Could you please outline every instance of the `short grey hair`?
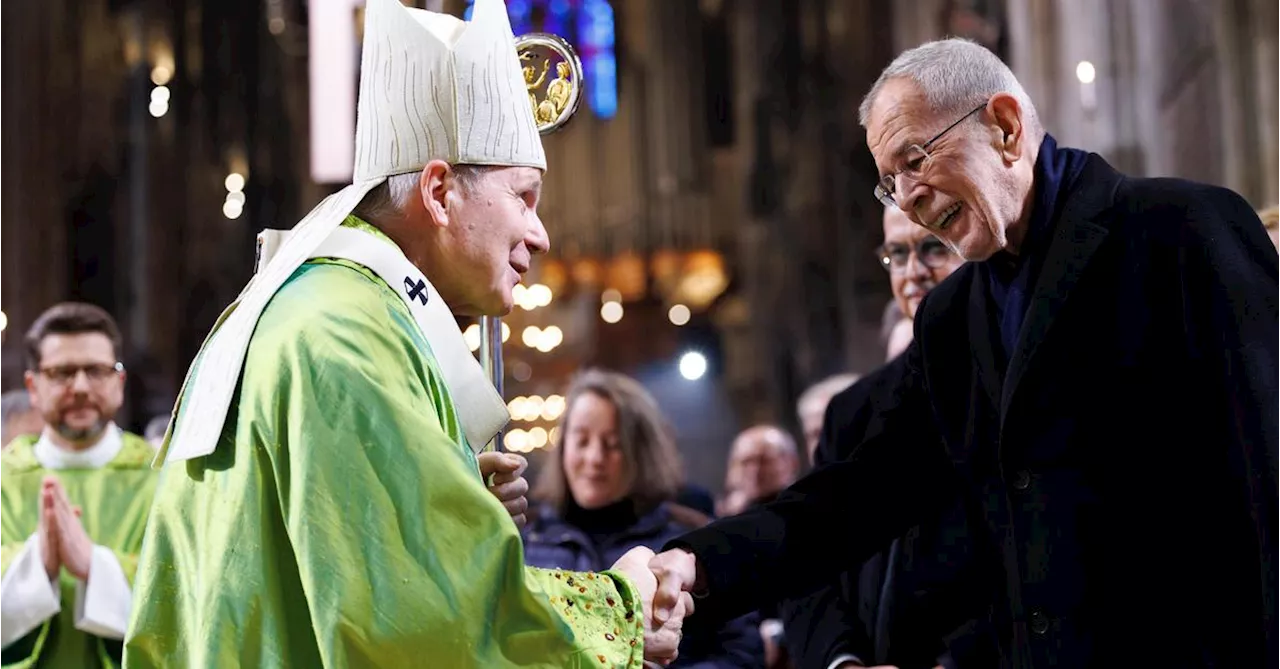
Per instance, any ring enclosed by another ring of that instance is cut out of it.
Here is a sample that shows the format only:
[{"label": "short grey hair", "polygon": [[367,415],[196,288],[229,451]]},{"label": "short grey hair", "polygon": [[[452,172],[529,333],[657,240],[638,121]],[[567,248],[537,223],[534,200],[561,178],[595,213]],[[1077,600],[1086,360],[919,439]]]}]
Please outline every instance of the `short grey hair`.
[{"label": "short grey hair", "polygon": [[[406,208],[418,191],[421,171],[392,175],[383,183],[369,191],[351,213],[367,222],[372,222],[398,217]],[[477,185],[482,175],[492,167],[486,166],[463,164],[456,164],[452,166],[455,177],[464,190],[469,191]]]},{"label": "short grey hair", "polygon": [[840,373],[825,378],[809,387],[801,393],[796,403],[797,414],[807,405],[816,403],[820,401],[824,406],[828,404],[834,396],[860,380],[860,376],[852,373]]},{"label": "short grey hair", "polygon": [[411,173],[392,175],[386,181],[370,190],[351,213],[367,222],[379,221],[398,216],[408,205],[418,186],[420,173]]},{"label": "short grey hair", "polygon": [[1024,122],[1035,134],[1040,131],[1039,119],[1034,106],[1025,90],[1006,64],[990,50],[973,41],[960,38],[951,38],[923,44],[902,53],[884,69],[859,107],[859,121],[863,128],[867,126],[874,101],[886,83],[895,79],[909,79],[919,86],[934,112],[964,113],[982,105],[996,93],[1007,93],[1015,97],[1023,108]]}]

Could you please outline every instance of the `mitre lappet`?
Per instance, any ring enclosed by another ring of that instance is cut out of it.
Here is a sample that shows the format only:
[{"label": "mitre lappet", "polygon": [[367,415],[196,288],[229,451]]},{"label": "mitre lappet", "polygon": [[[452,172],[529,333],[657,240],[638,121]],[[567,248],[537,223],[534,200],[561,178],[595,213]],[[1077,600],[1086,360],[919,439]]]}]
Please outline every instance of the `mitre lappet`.
[{"label": "mitre lappet", "polygon": [[[313,257],[349,257],[343,247],[356,232],[340,226],[370,190],[396,175],[421,171],[430,160],[465,164],[546,168],[545,155],[525,85],[514,36],[502,0],[475,0],[470,22],[445,14],[406,7],[396,0],[367,0],[357,113],[353,183],[325,199],[292,229],[259,237],[259,271],[217,321],[188,372],[157,462],[188,459],[213,453],[224,426],[254,328],[269,300],[302,264]],[[408,301],[441,366],[463,422],[468,441],[475,447],[485,444],[510,418],[503,402],[468,349],[441,299],[428,300],[420,288],[427,282],[394,248],[384,244],[397,258],[382,257],[388,270],[372,267],[393,290],[400,290],[398,271],[416,299]],[[362,256],[350,258],[369,266]]]}]

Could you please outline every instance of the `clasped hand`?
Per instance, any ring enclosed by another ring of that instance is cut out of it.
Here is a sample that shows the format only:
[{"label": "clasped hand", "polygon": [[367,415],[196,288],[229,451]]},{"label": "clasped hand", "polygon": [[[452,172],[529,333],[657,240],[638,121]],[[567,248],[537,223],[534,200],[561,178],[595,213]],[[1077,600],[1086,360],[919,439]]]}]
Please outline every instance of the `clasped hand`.
[{"label": "clasped hand", "polygon": [[501,502],[514,521],[517,527],[522,527],[526,522],[526,514],[528,503],[526,498],[529,488],[528,481],[522,476],[528,465],[527,459],[515,454],[489,451],[480,454],[477,459],[481,475],[491,494]]},{"label": "clasped hand", "polygon": [[84,581],[88,579],[92,559],[93,543],[86,533],[80,520],[81,508],[71,505],[64,488],[56,477],[46,476],[42,483],[40,494],[40,512],[37,536],[46,573],[51,581],[56,579],[61,568],[65,567],[75,578]]},{"label": "clasped hand", "polygon": [[642,598],[645,623],[644,636],[644,657],[646,661],[666,665],[677,659],[684,618],[694,612],[694,602],[688,592],[680,592],[669,602],[658,597],[661,587],[659,578],[651,568],[651,561],[654,557],[653,551],[643,546],[631,549],[613,565],[613,569],[625,573],[639,591]]}]

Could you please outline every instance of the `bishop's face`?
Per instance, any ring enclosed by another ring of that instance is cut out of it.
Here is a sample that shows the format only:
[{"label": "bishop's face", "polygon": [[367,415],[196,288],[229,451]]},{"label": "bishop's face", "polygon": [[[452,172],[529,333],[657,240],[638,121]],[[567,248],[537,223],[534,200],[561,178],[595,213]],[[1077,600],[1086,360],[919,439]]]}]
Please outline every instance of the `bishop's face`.
[{"label": "bishop's face", "polygon": [[530,266],[532,256],[549,251],[549,237],[537,213],[542,181],[542,171],[531,167],[501,167],[482,171],[471,183],[451,189],[447,207],[449,222],[438,261],[444,271],[434,273],[433,281],[455,314],[505,316],[513,307],[512,290]]}]

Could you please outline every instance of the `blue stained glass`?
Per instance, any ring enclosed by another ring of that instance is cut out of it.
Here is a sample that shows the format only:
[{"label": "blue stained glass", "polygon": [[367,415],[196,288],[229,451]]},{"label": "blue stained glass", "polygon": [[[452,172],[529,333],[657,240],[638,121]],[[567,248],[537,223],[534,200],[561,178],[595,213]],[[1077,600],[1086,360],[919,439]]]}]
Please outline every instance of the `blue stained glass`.
[{"label": "blue stained glass", "polygon": [[617,67],[614,52],[615,35],[613,10],[608,0],[583,0],[583,6],[578,18],[579,37],[582,47],[582,55],[587,83],[586,88],[587,102],[598,118],[611,119],[617,112]]},{"label": "blue stained glass", "polygon": [[[615,34],[614,13],[609,0],[506,0],[506,6],[514,35],[537,31],[549,32],[568,38],[578,48],[585,72],[587,104],[598,118],[607,119],[615,117],[617,109],[617,66],[615,54]],[[534,6],[542,10],[543,26],[533,26]],[[470,21],[474,0],[468,0],[462,16]]]},{"label": "blue stained glass", "polygon": [[589,69],[587,91],[588,102],[592,109],[599,118],[606,119],[612,118],[617,113],[617,91],[616,60],[612,52],[601,54],[593,59],[592,65]]},{"label": "blue stained glass", "polygon": [[570,0],[544,0],[538,4],[544,4],[546,10],[543,31],[567,37],[567,28],[569,24],[570,14],[572,9]]},{"label": "blue stained glass", "polygon": [[[534,31],[531,21],[532,4],[538,0],[506,0],[506,5],[508,16],[511,23],[513,34],[518,35]],[[463,13],[463,19],[469,21],[473,13],[474,0],[467,0]]]}]

